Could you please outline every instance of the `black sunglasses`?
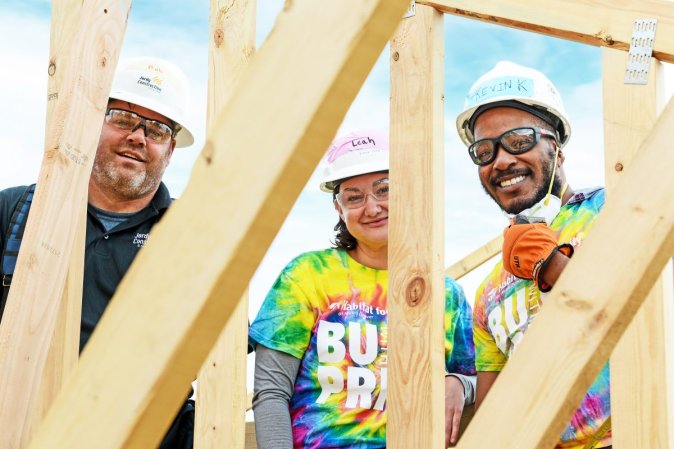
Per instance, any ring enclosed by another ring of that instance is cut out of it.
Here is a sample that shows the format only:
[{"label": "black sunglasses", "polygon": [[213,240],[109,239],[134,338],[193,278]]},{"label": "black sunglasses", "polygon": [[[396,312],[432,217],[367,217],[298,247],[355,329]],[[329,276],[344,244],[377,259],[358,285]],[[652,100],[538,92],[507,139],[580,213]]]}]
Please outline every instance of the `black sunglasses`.
[{"label": "black sunglasses", "polygon": [[539,129],[531,127],[523,127],[509,130],[495,138],[489,138],[481,139],[475,142],[468,147],[468,151],[471,158],[474,163],[479,166],[487,165],[493,162],[496,156],[499,146],[509,153],[515,155],[523,154],[536,146],[542,136],[551,138],[557,141],[557,137],[554,133],[544,129]]}]

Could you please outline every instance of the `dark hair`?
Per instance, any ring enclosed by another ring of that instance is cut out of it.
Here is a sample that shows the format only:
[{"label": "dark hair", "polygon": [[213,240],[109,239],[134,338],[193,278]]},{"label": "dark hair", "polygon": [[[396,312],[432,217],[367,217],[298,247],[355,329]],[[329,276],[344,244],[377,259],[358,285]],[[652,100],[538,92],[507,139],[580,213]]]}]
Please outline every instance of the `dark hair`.
[{"label": "dark hair", "polygon": [[[340,216],[338,223],[334,226],[335,236],[332,242],[333,248],[338,249],[342,249],[347,251],[355,249],[357,245],[357,241],[355,237],[348,231],[346,224]],[[340,184],[337,184],[333,191],[333,201],[336,201],[336,196],[339,192]]]}]

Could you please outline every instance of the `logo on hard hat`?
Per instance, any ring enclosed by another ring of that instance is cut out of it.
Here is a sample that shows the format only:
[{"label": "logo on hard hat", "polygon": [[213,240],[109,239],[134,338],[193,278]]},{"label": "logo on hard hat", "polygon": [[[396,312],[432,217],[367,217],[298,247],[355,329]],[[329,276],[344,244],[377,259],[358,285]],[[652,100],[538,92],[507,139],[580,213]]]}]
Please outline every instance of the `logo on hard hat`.
[{"label": "logo on hard hat", "polygon": [[141,75],[136,83],[148,87],[161,94],[162,89],[159,85],[162,83],[162,79],[157,76],[152,77],[154,78],[149,78]]}]

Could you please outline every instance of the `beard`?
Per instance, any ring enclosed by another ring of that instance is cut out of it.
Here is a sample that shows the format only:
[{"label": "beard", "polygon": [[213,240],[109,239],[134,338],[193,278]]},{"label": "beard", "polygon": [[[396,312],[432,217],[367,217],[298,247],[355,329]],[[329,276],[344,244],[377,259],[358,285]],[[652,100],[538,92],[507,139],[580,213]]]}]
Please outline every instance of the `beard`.
[{"label": "beard", "polygon": [[117,153],[123,148],[129,148],[141,153],[147,153],[143,146],[136,146],[126,143],[107,148],[99,147],[95,157],[91,175],[95,182],[106,190],[115,192],[116,195],[126,200],[134,200],[142,197],[157,190],[169,161],[169,154],[167,153],[160,159],[152,163],[145,164],[145,169],[132,172],[120,166],[119,161],[115,160]]},{"label": "beard", "polygon": [[[543,162],[541,168],[541,176],[543,181],[537,187],[532,196],[528,197],[517,198],[510,202],[509,207],[505,207],[485,185],[481,183],[484,190],[501,209],[507,213],[515,215],[533,206],[545,198],[552,178],[552,165],[555,158],[555,151],[553,148],[549,154],[549,159]],[[551,194],[561,198],[562,182],[558,171],[557,170],[552,187]]]}]

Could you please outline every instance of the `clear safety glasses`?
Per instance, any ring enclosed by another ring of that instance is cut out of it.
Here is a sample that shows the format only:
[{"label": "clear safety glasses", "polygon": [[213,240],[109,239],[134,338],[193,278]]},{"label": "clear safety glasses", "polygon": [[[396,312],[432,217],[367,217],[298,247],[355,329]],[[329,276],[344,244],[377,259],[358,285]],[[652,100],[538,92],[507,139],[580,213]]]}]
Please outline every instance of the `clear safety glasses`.
[{"label": "clear safety glasses", "polygon": [[369,195],[376,201],[388,201],[389,187],[389,182],[388,178],[383,178],[373,183],[371,192],[366,192],[356,188],[347,188],[341,191],[335,196],[340,205],[348,209],[356,209],[365,205]]},{"label": "clear safety glasses", "polygon": [[105,122],[118,128],[126,131],[133,132],[140,127],[144,128],[145,136],[149,139],[159,143],[167,143],[171,141],[174,131],[169,125],[159,121],[143,117],[133,112],[120,109],[108,108],[105,117]]}]

